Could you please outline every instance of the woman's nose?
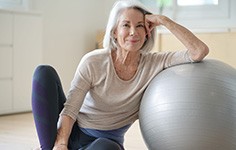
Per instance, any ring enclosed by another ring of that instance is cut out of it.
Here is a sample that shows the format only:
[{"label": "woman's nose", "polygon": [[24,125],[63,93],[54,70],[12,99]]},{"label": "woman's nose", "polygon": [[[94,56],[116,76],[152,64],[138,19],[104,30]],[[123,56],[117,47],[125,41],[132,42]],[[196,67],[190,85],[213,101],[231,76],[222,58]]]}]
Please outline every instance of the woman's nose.
[{"label": "woman's nose", "polygon": [[130,36],[134,36],[136,34],[136,30],[132,28],[130,30]]}]

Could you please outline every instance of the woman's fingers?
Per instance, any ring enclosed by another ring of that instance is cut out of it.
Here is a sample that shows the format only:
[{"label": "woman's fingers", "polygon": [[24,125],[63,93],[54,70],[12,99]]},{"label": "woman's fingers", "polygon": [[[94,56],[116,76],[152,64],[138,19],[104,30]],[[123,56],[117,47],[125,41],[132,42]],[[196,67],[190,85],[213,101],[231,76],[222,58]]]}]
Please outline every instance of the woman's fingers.
[{"label": "woman's fingers", "polygon": [[152,36],[151,35],[151,31],[157,26],[158,26],[157,20],[156,17],[158,16],[154,15],[145,15],[145,25],[147,32],[148,37]]},{"label": "woman's fingers", "polygon": [[151,37],[151,32],[149,28],[149,23],[147,22],[145,22],[146,31],[149,39],[150,35]]}]

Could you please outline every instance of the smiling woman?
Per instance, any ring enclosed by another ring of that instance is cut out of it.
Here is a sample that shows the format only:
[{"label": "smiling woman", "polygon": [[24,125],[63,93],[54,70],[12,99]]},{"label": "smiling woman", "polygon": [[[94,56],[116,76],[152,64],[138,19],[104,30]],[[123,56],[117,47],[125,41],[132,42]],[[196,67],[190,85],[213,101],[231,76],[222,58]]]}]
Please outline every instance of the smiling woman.
[{"label": "smiling woman", "polygon": [[126,51],[126,50],[131,51],[136,51],[140,49],[143,45],[146,39],[145,40],[146,35],[145,22],[143,14],[138,10],[134,9],[128,9],[123,11],[120,17],[119,22],[115,31],[114,30],[114,35],[115,41],[116,39],[118,44],[119,42],[119,48],[120,48]]}]

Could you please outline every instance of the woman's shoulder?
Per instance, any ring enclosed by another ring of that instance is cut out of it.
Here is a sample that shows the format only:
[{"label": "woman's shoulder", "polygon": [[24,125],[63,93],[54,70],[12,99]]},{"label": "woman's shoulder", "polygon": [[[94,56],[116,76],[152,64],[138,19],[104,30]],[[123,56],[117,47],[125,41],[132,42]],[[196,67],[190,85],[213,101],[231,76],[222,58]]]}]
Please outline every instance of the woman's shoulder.
[{"label": "woman's shoulder", "polygon": [[81,63],[85,62],[90,63],[95,62],[100,63],[98,62],[103,62],[108,59],[109,59],[109,55],[110,51],[107,49],[96,49],[94,50],[93,50],[87,53],[82,57],[81,62]]},{"label": "woman's shoulder", "polygon": [[108,56],[109,52],[109,50],[107,49],[96,49],[94,50],[93,50],[89,52],[84,55],[85,58],[89,58],[92,59],[100,57],[104,57]]}]

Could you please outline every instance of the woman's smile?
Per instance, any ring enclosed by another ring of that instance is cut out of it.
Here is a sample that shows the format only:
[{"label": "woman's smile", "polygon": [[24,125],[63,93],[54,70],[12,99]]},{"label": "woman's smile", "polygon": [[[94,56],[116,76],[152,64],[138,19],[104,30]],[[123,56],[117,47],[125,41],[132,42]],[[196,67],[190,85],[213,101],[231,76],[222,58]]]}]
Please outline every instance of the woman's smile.
[{"label": "woman's smile", "polygon": [[141,40],[137,39],[128,39],[127,41],[131,43],[131,44],[135,44],[139,42]]}]

